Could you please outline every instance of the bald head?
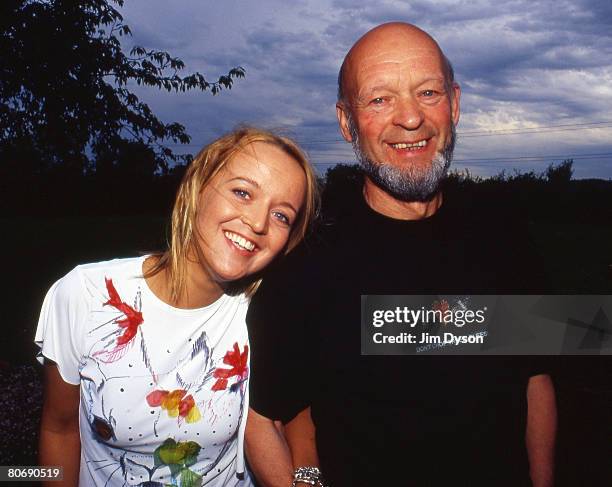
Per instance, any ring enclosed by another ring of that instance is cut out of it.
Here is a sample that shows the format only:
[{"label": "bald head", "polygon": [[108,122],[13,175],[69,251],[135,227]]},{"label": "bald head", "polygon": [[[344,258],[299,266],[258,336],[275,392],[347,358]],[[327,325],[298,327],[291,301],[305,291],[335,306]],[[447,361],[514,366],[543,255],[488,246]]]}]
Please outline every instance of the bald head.
[{"label": "bald head", "polygon": [[450,165],[455,141],[455,129],[460,113],[460,88],[453,80],[452,69],[435,40],[427,33],[413,25],[395,22],[381,25],[371,30],[358,40],[346,56],[339,75],[339,98],[336,109],[340,130],[344,139],[352,144],[366,176],[363,189],[366,195],[378,195],[374,199],[366,197],[371,207],[381,211],[399,202],[411,204],[415,202],[424,203],[440,200],[439,187]]},{"label": "bald head", "polygon": [[451,64],[443,53],[435,40],[423,30],[411,24],[400,22],[392,22],[377,26],[362,36],[353,46],[347,54],[340,69],[338,79],[338,102],[347,102],[346,97],[350,95],[355,84],[354,75],[363,59],[368,59],[381,55],[382,52],[387,51],[428,50],[439,59],[444,68],[446,85],[449,89],[454,81],[454,72]]}]

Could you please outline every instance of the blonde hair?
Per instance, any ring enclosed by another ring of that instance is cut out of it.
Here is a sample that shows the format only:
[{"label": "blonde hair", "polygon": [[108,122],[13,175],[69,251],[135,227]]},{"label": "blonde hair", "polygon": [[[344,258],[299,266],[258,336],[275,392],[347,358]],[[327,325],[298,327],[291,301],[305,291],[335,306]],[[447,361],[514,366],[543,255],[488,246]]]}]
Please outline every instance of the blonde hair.
[{"label": "blonde hair", "polygon": [[[195,224],[200,193],[206,186],[226,165],[233,156],[255,142],[263,142],[279,148],[294,159],[303,170],[306,178],[306,190],[303,204],[291,229],[285,252],[290,252],[304,237],[318,210],[319,196],[317,179],[313,169],[304,153],[295,142],[288,138],[263,129],[243,126],[221,137],[202,149],[188,166],[178,189],[171,218],[171,232],[167,250],[160,254],[154,265],[143,274],[145,278],[151,277],[164,270],[168,271],[170,298],[176,304],[186,291],[186,263],[189,255],[194,246]],[[260,279],[241,285],[240,290],[252,296],[258,287]]]}]

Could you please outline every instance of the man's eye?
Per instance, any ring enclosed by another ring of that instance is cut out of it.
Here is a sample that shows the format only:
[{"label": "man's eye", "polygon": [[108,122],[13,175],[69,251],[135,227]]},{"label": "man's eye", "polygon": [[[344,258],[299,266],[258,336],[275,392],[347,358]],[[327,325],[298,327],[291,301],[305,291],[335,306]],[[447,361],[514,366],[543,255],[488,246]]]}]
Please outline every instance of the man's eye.
[{"label": "man's eye", "polygon": [[384,98],[380,97],[377,97],[372,100],[371,99],[371,103],[375,105],[379,105],[383,103],[384,103]]},{"label": "man's eye", "polygon": [[439,90],[433,89],[429,89],[431,90],[423,90],[420,95],[424,98],[428,98],[430,99],[434,98],[438,98],[442,96],[444,92]]},{"label": "man's eye", "polygon": [[274,213],[273,211],[273,216],[284,224],[288,226],[291,224],[290,220],[288,216],[281,212],[275,211]]},{"label": "man's eye", "polygon": [[240,198],[245,199],[246,199],[250,198],[250,194],[245,190],[241,189],[232,189],[233,193]]}]

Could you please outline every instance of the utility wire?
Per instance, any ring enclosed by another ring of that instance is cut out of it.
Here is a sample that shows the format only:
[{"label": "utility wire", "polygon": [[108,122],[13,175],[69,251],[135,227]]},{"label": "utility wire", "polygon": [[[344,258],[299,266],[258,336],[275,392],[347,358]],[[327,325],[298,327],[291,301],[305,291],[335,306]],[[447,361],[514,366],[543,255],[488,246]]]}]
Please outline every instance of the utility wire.
[{"label": "utility wire", "polygon": [[[505,129],[486,131],[459,131],[457,136],[464,138],[498,136],[545,133],[597,129],[612,127],[612,122],[594,122],[590,124],[577,124],[572,126],[568,125],[545,126],[529,128],[511,129]],[[340,142],[346,142],[342,139],[338,138],[337,139],[302,141],[300,143],[305,146],[323,144],[334,144]],[[598,126],[586,126],[596,124]]]},{"label": "utility wire", "polygon": [[[569,124],[565,124],[547,125],[536,127],[529,127],[510,129],[487,130],[477,129],[464,131],[461,133],[466,134],[493,133],[515,131],[531,130],[546,129],[556,128],[575,127],[584,127],[594,125],[607,125],[612,124],[612,121],[598,121],[594,122],[590,122]],[[599,128],[597,127],[587,127],[590,128]]]},{"label": "utility wire", "polygon": [[[534,162],[545,161],[553,159],[564,159],[582,160],[597,159],[603,157],[612,157],[612,152],[605,153],[581,154],[548,155],[530,156],[505,157],[495,158],[468,158],[464,159],[454,158],[453,163],[468,163],[491,162],[517,162],[521,161],[526,162]],[[321,165],[332,165],[336,162],[313,162],[312,164],[316,166]],[[337,157],[341,157],[339,154]]]},{"label": "utility wire", "polygon": [[[539,127],[491,130],[473,130],[459,131],[458,136],[462,138],[499,136],[531,134],[584,130],[591,130],[612,127],[612,121],[597,121],[588,123],[568,124],[548,125]],[[346,143],[343,139],[339,137],[333,139],[309,140],[296,138],[301,145],[308,147],[331,144]],[[204,143],[200,144],[196,143],[184,144],[164,144],[171,147],[201,147],[205,145]]]}]

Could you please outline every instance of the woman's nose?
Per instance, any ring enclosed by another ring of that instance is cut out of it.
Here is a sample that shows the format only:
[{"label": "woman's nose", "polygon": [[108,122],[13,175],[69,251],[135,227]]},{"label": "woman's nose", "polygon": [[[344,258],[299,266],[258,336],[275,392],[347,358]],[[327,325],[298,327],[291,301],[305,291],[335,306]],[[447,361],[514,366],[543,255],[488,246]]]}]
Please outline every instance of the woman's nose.
[{"label": "woman's nose", "polygon": [[251,228],[254,233],[259,234],[263,234],[267,233],[268,221],[267,215],[267,211],[257,210],[254,209],[253,211],[245,212],[240,218],[243,223]]}]

